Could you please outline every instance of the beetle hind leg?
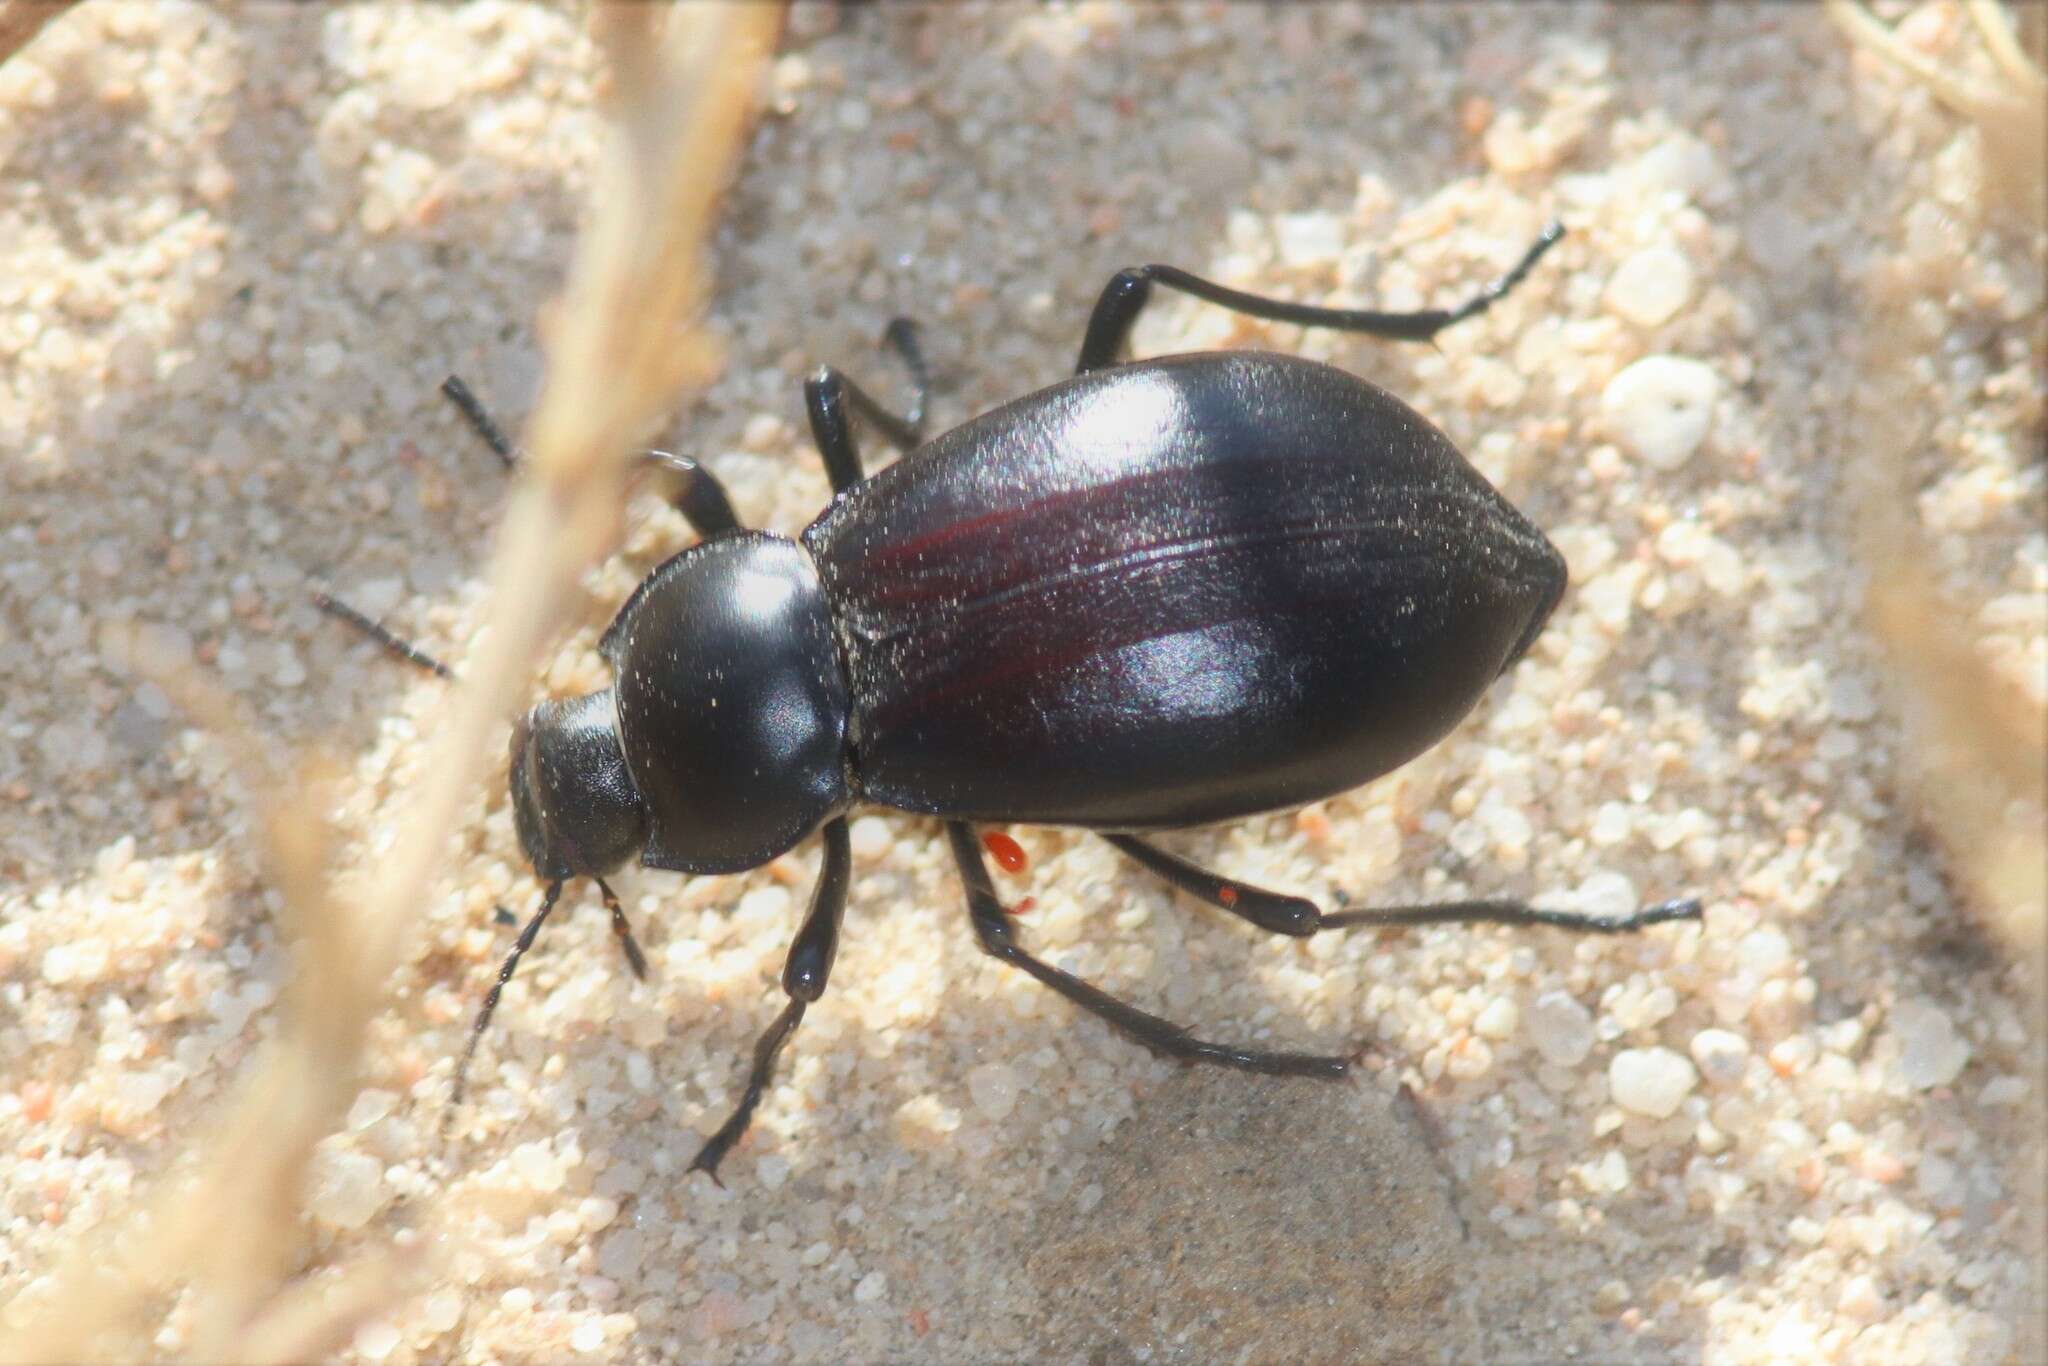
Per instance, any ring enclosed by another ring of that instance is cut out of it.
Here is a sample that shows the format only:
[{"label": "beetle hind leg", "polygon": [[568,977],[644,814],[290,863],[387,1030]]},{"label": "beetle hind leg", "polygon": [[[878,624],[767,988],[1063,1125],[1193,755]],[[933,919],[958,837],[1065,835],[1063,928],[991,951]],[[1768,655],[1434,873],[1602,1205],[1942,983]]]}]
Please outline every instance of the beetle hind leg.
[{"label": "beetle hind leg", "polygon": [[1483,312],[1522,281],[1538,261],[1564,234],[1563,226],[1553,220],[1513,267],[1456,307],[1397,312],[1322,307],[1278,300],[1226,287],[1171,266],[1155,264],[1121,270],[1107,283],[1091,314],[1076,367],[1077,374],[1116,364],[1134,325],[1157,284],[1252,317],[1291,324],[1352,332],[1389,340],[1426,341],[1445,328]]},{"label": "beetle hind leg", "polygon": [[742,1102],[701,1148],[688,1170],[705,1172],[719,1185],[718,1165],[745,1133],[773,1075],[778,1055],[801,1021],[808,1005],[822,996],[834,958],[850,880],[850,842],[845,818],[837,817],[822,826],[823,851],[819,876],[809,909],[786,958],[781,981],[789,1003],[757,1041]]},{"label": "beetle hind leg", "polygon": [[1036,958],[1015,941],[1014,930],[997,897],[979,846],[964,822],[946,822],[947,835],[966,890],[970,917],[981,947],[992,956],[1024,972],[1156,1054],[1191,1062],[1202,1062],[1271,1075],[1295,1075],[1334,1078],[1347,1074],[1349,1063],[1344,1057],[1287,1052],[1267,1052],[1197,1039],[1184,1028],[1125,1003],[1082,980]]},{"label": "beetle hind leg", "polygon": [[1313,901],[1269,891],[1216,875],[1133,836],[1105,834],[1103,838],[1137,863],[1178,890],[1239,917],[1264,930],[1294,937],[1307,937],[1327,927],[1327,919]]},{"label": "beetle hind leg", "polygon": [[1586,933],[1621,934],[1672,921],[1701,919],[1703,906],[1694,898],[1675,899],[1646,906],[1628,914],[1609,916],[1543,909],[1518,900],[1488,899],[1324,913],[1309,900],[1260,889],[1213,873],[1132,836],[1106,834],[1102,837],[1136,862],[1181,891],[1271,932],[1303,938],[1322,931],[1370,926],[1405,926],[1448,923],[1481,923],[1548,926]]}]

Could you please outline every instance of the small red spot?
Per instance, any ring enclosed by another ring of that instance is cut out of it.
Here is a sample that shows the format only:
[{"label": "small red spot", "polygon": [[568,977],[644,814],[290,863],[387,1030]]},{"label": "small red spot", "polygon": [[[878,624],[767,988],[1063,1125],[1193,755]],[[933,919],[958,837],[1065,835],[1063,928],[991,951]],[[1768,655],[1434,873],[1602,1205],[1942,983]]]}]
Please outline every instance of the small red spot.
[{"label": "small red spot", "polygon": [[990,831],[983,833],[981,838],[985,849],[1007,873],[1015,874],[1023,871],[1027,865],[1027,858],[1021,846],[1011,837],[1000,832]]},{"label": "small red spot", "polygon": [[916,1336],[921,1338],[927,1335],[930,1330],[930,1323],[929,1316],[926,1310],[920,1308],[911,1310],[908,1316],[909,1325]]},{"label": "small red spot", "polygon": [[1027,895],[1013,906],[1006,908],[1007,913],[1015,917],[1020,917],[1027,914],[1035,908],[1035,898]]},{"label": "small red spot", "polygon": [[1225,907],[1235,906],[1239,899],[1239,892],[1233,887],[1225,885],[1219,888],[1219,899]]}]

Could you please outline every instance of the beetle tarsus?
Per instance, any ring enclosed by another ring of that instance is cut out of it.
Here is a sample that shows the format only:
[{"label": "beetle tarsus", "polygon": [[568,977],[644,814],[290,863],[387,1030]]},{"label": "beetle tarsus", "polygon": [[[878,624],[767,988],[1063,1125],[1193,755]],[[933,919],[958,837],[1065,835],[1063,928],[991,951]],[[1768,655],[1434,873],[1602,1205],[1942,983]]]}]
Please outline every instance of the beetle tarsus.
[{"label": "beetle tarsus", "polygon": [[1621,934],[1672,921],[1700,919],[1704,911],[1698,899],[1687,898],[1661,902],[1625,915],[1609,916],[1543,909],[1515,900],[1475,900],[1416,906],[1364,909],[1323,916],[1323,928],[1349,928],[1361,926],[1405,926],[1452,923],[1487,923],[1516,926],[1537,925],[1588,933]]},{"label": "beetle tarsus", "polygon": [[757,1043],[746,1089],[740,1104],[698,1152],[687,1170],[704,1172],[722,1186],[716,1169],[745,1133],[772,1077],[777,1055],[802,1018],[809,1002],[792,998]]},{"label": "beetle tarsus", "polygon": [[902,418],[903,423],[920,441],[923,437],[931,387],[929,367],[921,344],[921,329],[914,319],[897,315],[884,328],[883,340],[900,358],[911,380],[912,401]]}]

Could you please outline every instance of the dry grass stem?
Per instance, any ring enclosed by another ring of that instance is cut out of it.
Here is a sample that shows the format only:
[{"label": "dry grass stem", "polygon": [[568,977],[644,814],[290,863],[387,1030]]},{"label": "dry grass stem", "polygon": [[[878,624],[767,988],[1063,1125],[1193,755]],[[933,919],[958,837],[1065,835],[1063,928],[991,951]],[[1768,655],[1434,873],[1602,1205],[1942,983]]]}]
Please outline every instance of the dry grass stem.
[{"label": "dry grass stem", "polygon": [[694,327],[709,290],[702,256],[781,17],[774,6],[610,6],[597,10],[592,25],[612,65],[615,130],[594,177],[591,207],[548,349],[546,380],[526,446],[532,454],[490,567],[491,605],[481,647],[441,709],[431,756],[397,826],[402,833],[364,896],[338,897],[324,871],[331,838],[307,775],[285,780],[230,701],[192,672],[156,671],[159,683],[235,750],[265,818],[265,859],[287,902],[283,936],[296,944],[300,968],[283,997],[284,1027],[216,1132],[194,1144],[138,1220],[83,1239],[0,1353],[5,1360],[40,1361],[150,1352],[153,1331],[140,1326],[158,1294],[184,1281],[197,1290],[187,1348],[196,1359],[290,1359],[332,1352],[349,1330],[401,1294],[403,1277],[391,1259],[366,1264],[342,1282],[279,1292],[299,1245],[308,1164],[355,1094],[364,1040],[462,812],[483,779],[488,746],[559,620],[579,572],[609,548],[617,527],[623,451],[640,430],[674,406],[680,388],[709,377],[711,350]]},{"label": "dry grass stem", "polygon": [[1887,59],[1925,84],[1940,101],[1973,120],[1981,130],[1987,167],[2006,204],[2038,227],[2048,218],[2048,78],[2026,51],[2002,8],[1992,0],[1971,0],[1966,8],[1997,71],[1996,82],[1966,79],[1909,43],[1856,0],[1827,0],[1826,13],[1853,44]]},{"label": "dry grass stem", "polygon": [[29,43],[52,21],[71,8],[78,0],[0,0],[0,64],[3,64]]},{"label": "dry grass stem", "polygon": [[[1925,533],[1908,515],[1908,458],[1920,425],[1909,404],[1913,389],[1882,378],[1906,372],[1908,357],[1881,343],[1873,349],[1868,373],[1878,378],[1862,387],[1858,429],[1862,463],[1851,462],[1861,557],[1872,568],[1865,609],[1909,706],[1916,747],[1917,798],[1985,922],[2011,952],[2031,960],[2037,985],[2048,966],[2043,934],[2048,931],[2048,870],[2042,862],[2042,818],[2048,811],[2048,720],[2004,679],[1956,624],[1961,617],[1936,589],[1938,559]],[[1878,329],[1874,336],[1895,337],[1892,329]]]}]

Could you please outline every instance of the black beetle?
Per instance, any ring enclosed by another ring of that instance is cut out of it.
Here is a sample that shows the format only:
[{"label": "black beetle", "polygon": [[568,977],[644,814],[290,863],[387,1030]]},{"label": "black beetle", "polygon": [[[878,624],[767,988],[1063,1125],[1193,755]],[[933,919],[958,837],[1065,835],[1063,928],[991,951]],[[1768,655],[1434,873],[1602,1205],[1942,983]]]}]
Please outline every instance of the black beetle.
[{"label": "black beetle", "polygon": [[[1367,925],[1486,921],[1617,932],[1700,914],[1697,901],[1670,901],[1621,917],[1591,917],[1490,900],[1324,914],[1311,902],[1225,880],[1141,841],[1134,832],[1228,820],[1328,798],[1395,769],[1446,735],[1532,643],[1566,588],[1563,557],[1430,423],[1388,392],[1321,363],[1265,352],[1196,353],[1119,365],[1118,357],[1155,283],[1265,319],[1419,341],[1492,305],[1562,234],[1554,223],[1509,272],[1458,309],[1397,313],[1319,308],[1257,298],[1160,265],[1119,272],[1095,304],[1074,376],[922,442],[926,373],[908,324],[892,323],[889,338],[910,366],[918,397],[901,419],[829,367],[805,384],[808,418],[835,492],[829,507],[795,539],[741,528],[714,476],[689,459],[655,454],[683,478],[676,502],[701,538],[642,581],[600,640],[614,688],[535,706],[513,732],[509,783],[522,850],[548,889],[479,1014],[455,1089],[503,987],[570,878],[595,878],[636,971],[645,969],[604,875],[628,862],[699,875],[749,870],[822,833],[822,872],[782,973],[788,1004],[758,1042],[743,1101],[691,1164],[711,1174],[748,1125],[782,1047],[829,976],[849,880],[848,810],[861,801],[944,818],[979,945],[1160,1054],[1274,1074],[1341,1076],[1345,1058],[1220,1046],[1116,999],[1025,951],[996,898],[971,821],[1089,827],[1176,888],[1278,934]],[[856,414],[907,454],[892,467],[865,479],[851,429]],[[466,390],[448,390],[502,456],[510,450]]]}]

